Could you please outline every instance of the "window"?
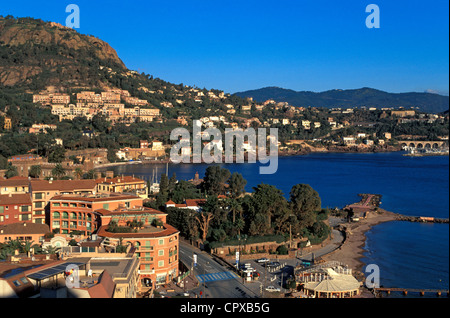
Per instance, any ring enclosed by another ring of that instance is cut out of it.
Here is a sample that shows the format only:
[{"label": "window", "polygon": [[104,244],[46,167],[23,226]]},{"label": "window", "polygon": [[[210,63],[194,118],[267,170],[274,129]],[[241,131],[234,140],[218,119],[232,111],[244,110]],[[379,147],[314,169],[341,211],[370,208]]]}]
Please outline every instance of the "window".
[{"label": "window", "polygon": [[59,229],[60,225],[60,221],[53,221],[53,227],[58,227]]},{"label": "window", "polygon": [[63,212],[62,214],[62,218],[64,219],[68,219],[68,213],[67,212]]},{"label": "window", "polygon": [[20,281],[16,280],[14,280],[13,283],[16,287],[21,286],[21,285]]},{"label": "window", "polygon": [[103,205],[103,209],[108,210],[109,210],[109,205],[110,204],[106,203],[104,204]]},{"label": "window", "polygon": [[43,194],[41,193],[36,193],[35,195],[35,199],[43,199]]},{"label": "window", "polygon": [[64,207],[68,207],[70,205],[67,203],[62,203],[63,208]]},{"label": "window", "polygon": [[27,284],[28,282],[28,280],[24,277],[23,276],[20,280],[23,284]]},{"label": "window", "polygon": [[29,206],[21,206],[21,212],[28,212],[29,210]]},{"label": "window", "polygon": [[0,206],[0,213],[3,213],[4,211],[4,206]]},{"label": "window", "polygon": [[30,217],[29,214],[23,214],[25,215],[21,215],[22,219],[22,221],[27,221],[32,219]]},{"label": "window", "polygon": [[164,256],[164,250],[158,250],[158,256]]},{"label": "window", "polygon": [[42,202],[36,202],[35,204],[35,208],[42,208],[43,204]]},{"label": "window", "polygon": [[53,203],[53,206],[56,207],[60,207],[60,203]]},{"label": "window", "polygon": [[159,239],[158,244],[159,245],[164,245],[164,239]]},{"label": "window", "polygon": [[158,267],[164,267],[164,260],[160,260],[162,261],[158,261]]}]

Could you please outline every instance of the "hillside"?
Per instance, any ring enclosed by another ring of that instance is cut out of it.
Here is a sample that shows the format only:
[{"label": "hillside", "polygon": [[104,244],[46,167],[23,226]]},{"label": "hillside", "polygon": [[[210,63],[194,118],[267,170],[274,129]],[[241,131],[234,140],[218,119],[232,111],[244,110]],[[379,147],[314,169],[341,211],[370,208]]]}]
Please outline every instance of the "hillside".
[{"label": "hillside", "polygon": [[64,86],[79,87],[93,86],[98,87],[108,86],[104,72],[99,72],[100,66],[120,70],[125,69],[125,65],[118,56],[115,50],[105,42],[95,37],[80,34],[71,29],[55,23],[47,23],[40,20],[28,18],[0,18],[0,85],[8,87],[23,88],[37,90],[52,85],[58,87]]},{"label": "hillside", "polygon": [[380,108],[387,107],[419,107],[422,111],[435,113],[442,112],[449,109],[449,97],[430,93],[418,93],[414,92],[408,93],[390,93],[370,88],[365,88],[349,90],[331,90],[323,92],[296,91],[277,87],[267,87],[264,88],[235,93],[238,97],[251,97],[257,102],[262,102],[269,99],[272,99],[278,102],[287,102],[295,106],[302,107],[325,107],[329,108],[340,107],[356,107],[363,106]]}]

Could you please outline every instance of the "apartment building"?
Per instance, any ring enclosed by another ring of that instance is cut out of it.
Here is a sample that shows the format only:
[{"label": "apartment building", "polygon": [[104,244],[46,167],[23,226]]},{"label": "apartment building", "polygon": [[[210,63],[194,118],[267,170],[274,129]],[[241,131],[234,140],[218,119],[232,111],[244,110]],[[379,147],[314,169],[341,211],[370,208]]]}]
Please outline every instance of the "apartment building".
[{"label": "apartment building", "polygon": [[49,217],[49,210],[48,203],[52,197],[63,194],[72,194],[81,195],[96,194],[96,184],[95,180],[51,180],[47,181],[41,180],[32,180],[30,183],[30,189],[32,196],[33,222],[40,224],[48,223]]},{"label": "apartment building", "polygon": [[49,206],[49,213],[50,219],[49,223],[51,231],[62,234],[69,234],[74,231],[83,235],[90,235],[97,230],[100,223],[95,212],[98,210],[115,210],[121,208],[142,207],[143,199],[133,195],[110,194],[102,195],[71,195],[65,194],[63,195],[57,195],[51,198]]},{"label": "apartment building", "polygon": [[96,180],[97,184],[97,193],[132,193],[144,199],[148,198],[148,190],[146,181],[132,176],[120,176],[122,177],[108,178],[100,178]]},{"label": "apartment building", "polygon": [[10,194],[0,195],[0,225],[5,225],[20,222],[32,222],[32,204],[31,195],[27,193],[16,194],[8,193]]},{"label": "apartment building", "polygon": [[0,195],[17,194],[29,193],[29,179],[24,177],[16,177],[18,176],[8,179],[0,180]]},{"label": "apartment building", "polygon": [[[130,245],[135,249],[135,253],[140,261],[140,266],[139,271],[141,280],[150,279],[152,284],[165,284],[171,281],[178,276],[179,264],[179,231],[173,227],[166,223],[167,214],[156,210],[143,207],[135,208],[122,208],[114,211],[108,210],[97,210],[101,218],[101,225],[98,231],[98,236],[105,238],[111,244],[119,244],[121,239],[123,244]],[[131,233],[115,233],[110,231],[108,226],[112,221],[119,226],[125,227],[128,221],[134,220],[141,221],[143,225],[136,227]],[[159,220],[160,224],[156,225],[153,220]]]}]

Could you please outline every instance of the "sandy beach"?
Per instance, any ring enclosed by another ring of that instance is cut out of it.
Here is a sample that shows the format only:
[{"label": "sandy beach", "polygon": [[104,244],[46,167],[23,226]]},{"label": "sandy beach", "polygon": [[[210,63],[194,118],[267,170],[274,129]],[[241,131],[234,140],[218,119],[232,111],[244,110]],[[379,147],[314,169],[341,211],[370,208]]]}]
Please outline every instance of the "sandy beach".
[{"label": "sandy beach", "polygon": [[365,233],[377,224],[396,220],[398,215],[394,213],[381,209],[379,209],[379,213],[375,212],[370,213],[367,218],[355,223],[346,223],[341,225],[346,228],[346,238],[343,245],[335,251],[329,254],[323,256],[323,259],[327,261],[336,260],[344,263],[354,270],[358,278],[362,278],[362,270],[364,265],[361,261],[363,254],[363,249],[366,239]]}]

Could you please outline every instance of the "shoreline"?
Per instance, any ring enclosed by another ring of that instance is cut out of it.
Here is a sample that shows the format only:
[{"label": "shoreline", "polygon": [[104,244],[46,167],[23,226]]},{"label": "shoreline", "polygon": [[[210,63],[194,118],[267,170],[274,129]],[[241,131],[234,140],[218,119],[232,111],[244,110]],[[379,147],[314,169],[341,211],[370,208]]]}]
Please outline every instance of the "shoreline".
[{"label": "shoreline", "polygon": [[[340,150],[332,149],[334,150],[319,151],[293,152],[279,152],[277,157],[288,157],[301,156],[313,154],[340,154],[344,153],[357,154],[373,154],[382,153],[403,152],[403,150],[392,150],[392,149],[381,151],[364,151],[344,150]],[[92,168],[95,170],[105,168],[125,165],[142,164],[173,164],[170,159],[165,158],[159,160],[137,161],[131,161],[119,162],[100,164]],[[192,162],[187,163],[188,164],[197,164]],[[225,163],[224,157],[222,163]],[[205,164],[202,162],[198,164]]]},{"label": "shoreline", "polygon": [[355,271],[359,279],[363,279],[365,276],[363,272],[364,263],[362,262],[365,243],[367,238],[365,234],[376,225],[384,223],[398,220],[398,214],[379,208],[380,213],[374,212],[370,213],[367,219],[360,220],[358,223],[348,223],[341,225],[345,232],[345,239],[341,247],[334,251],[321,257],[327,261],[335,260],[346,264]]}]

